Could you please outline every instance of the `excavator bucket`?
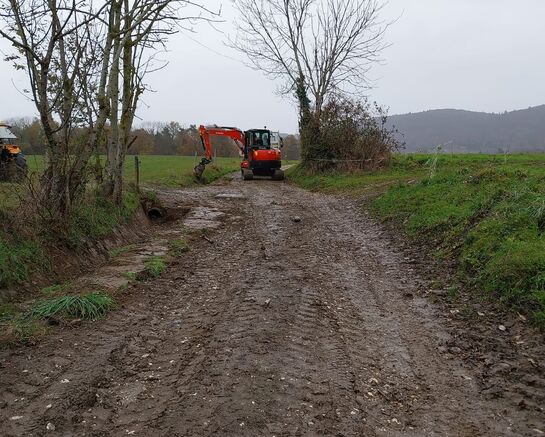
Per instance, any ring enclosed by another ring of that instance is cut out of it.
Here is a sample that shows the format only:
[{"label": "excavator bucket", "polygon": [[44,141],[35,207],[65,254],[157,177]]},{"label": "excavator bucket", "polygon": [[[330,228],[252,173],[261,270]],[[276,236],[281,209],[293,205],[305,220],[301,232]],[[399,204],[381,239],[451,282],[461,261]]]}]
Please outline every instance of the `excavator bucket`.
[{"label": "excavator bucket", "polygon": [[194,168],[195,175],[198,180],[202,179],[202,176],[205,170],[205,165],[204,165],[200,163],[196,166]]},{"label": "excavator bucket", "polygon": [[200,162],[197,166],[194,167],[194,171],[195,177],[199,180],[201,180],[207,164],[211,163],[212,162],[210,159],[206,158],[202,158]]}]

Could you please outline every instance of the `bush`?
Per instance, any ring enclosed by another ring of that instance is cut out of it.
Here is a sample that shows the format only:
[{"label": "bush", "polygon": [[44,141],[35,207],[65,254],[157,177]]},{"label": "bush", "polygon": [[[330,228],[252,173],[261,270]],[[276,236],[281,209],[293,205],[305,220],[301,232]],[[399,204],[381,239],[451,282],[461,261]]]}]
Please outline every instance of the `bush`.
[{"label": "bush", "polygon": [[340,95],[334,95],[325,105],[321,111],[315,111],[302,129],[302,155],[303,165],[308,168],[319,171],[336,169],[342,171],[365,170],[372,170],[384,167],[389,163],[393,152],[403,147],[395,138],[395,130],[387,129],[386,124],[387,116],[385,111],[376,104],[372,105],[365,100],[359,101]]}]

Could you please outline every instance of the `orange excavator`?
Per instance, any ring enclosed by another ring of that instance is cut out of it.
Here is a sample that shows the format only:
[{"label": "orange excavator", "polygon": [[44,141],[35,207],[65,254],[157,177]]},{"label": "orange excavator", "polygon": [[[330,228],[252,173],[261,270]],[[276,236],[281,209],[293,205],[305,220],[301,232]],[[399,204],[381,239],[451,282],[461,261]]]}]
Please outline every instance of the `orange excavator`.
[{"label": "orange excavator", "polygon": [[280,149],[271,146],[271,131],[266,129],[252,129],[244,132],[238,128],[232,127],[221,127],[217,126],[207,127],[200,125],[199,130],[200,137],[205,152],[205,156],[195,168],[195,173],[198,178],[201,178],[207,164],[211,163],[213,158],[211,142],[210,136],[223,136],[231,138],[239,149],[240,154],[243,158],[241,165],[241,172],[243,180],[251,180],[254,176],[268,176],[275,180],[284,180],[284,173],[281,167],[281,154]]}]

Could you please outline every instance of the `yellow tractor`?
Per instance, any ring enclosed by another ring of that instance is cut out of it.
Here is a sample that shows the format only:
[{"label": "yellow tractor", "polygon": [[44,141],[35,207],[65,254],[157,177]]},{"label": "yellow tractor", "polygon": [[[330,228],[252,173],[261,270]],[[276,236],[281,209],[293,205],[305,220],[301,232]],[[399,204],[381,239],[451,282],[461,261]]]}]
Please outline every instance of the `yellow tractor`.
[{"label": "yellow tractor", "polygon": [[0,182],[21,182],[27,176],[28,170],[28,166],[24,155],[19,146],[15,145],[14,142],[17,138],[13,133],[8,125],[0,123]]}]

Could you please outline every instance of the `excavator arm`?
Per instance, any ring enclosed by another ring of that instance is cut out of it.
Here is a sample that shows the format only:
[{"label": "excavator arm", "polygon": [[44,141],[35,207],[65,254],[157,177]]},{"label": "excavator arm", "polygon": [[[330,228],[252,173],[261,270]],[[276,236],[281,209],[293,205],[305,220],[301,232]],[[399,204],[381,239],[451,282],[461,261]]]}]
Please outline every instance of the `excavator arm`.
[{"label": "excavator arm", "polygon": [[205,154],[200,163],[195,168],[195,175],[200,179],[204,171],[207,164],[211,163],[213,158],[212,147],[210,138],[212,135],[228,137],[232,139],[243,154],[245,149],[244,144],[244,134],[240,129],[232,127],[217,127],[219,126],[207,127],[201,125],[198,129]]}]

